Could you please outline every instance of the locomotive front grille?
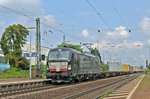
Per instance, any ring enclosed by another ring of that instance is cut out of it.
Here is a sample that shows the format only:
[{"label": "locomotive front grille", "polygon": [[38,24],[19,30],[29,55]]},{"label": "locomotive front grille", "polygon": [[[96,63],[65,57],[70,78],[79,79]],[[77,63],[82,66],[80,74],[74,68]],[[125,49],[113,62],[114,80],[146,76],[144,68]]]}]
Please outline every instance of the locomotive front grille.
[{"label": "locomotive front grille", "polygon": [[63,71],[67,71],[67,69],[68,63],[66,62],[50,62],[49,65],[50,71],[57,71],[55,72]]}]

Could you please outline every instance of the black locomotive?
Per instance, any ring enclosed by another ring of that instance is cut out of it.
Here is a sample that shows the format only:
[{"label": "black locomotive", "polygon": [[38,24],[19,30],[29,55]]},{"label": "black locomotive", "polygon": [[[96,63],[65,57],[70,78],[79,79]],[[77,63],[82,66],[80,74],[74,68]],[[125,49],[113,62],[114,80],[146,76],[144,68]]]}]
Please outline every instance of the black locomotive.
[{"label": "black locomotive", "polygon": [[63,82],[68,83],[78,81],[92,79],[94,79],[100,76],[100,61],[98,57],[87,53],[80,52],[74,49],[70,48],[54,48],[56,49],[51,49],[48,56],[47,63],[47,71],[46,75],[47,79],[51,78],[53,83],[59,83]]}]

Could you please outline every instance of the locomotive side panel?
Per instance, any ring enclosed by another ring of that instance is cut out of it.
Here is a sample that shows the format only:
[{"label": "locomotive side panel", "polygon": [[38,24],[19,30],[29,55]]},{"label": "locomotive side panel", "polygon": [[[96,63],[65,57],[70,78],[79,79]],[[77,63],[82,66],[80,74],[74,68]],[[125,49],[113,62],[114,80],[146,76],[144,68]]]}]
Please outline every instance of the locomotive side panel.
[{"label": "locomotive side panel", "polygon": [[100,73],[100,67],[99,60],[95,57],[91,57],[83,55],[79,55],[80,60],[79,63],[79,73],[82,74],[89,74]]}]

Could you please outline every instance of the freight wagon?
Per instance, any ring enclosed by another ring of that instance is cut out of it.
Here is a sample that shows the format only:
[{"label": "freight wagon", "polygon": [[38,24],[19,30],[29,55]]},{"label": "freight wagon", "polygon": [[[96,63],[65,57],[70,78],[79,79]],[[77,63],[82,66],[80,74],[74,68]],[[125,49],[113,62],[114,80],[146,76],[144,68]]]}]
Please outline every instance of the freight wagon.
[{"label": "freight wagon", "polygon": [[134,71],[134,67],[129,65],[129,71],[132,72]]},{"label": "freight wagon", "polygon": [[125,64],[122,64],[122,71],[124,72],[128,72],[129,70],[129,66]]},{"label": "freight wagon", "polygon": [[122,71],[122,64],[119,62],[108,62],[109,70],[110,72],[114,72],[119,71],[117,72]]}]

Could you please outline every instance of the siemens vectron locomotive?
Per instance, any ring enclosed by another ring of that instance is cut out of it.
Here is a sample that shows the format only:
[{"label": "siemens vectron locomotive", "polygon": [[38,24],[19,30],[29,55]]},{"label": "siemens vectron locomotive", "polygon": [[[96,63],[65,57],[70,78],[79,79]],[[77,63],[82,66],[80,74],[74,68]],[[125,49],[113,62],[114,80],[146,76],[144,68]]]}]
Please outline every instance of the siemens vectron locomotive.
[{"label": "siemens vectron locomotive", "polygon": [[56,49],[51,49],[48,56],[47,63],[47,71],[46,76],[47,78],[51,78],[53,83],[58,83],[63,82],[67,83],[77,81],[85,80],[90,79],[94,79],[100,76],[100,62],[99,58],[95,56],[88,53],[86,53],[80,52],[74,49],[70,48],[54,48]]}]

